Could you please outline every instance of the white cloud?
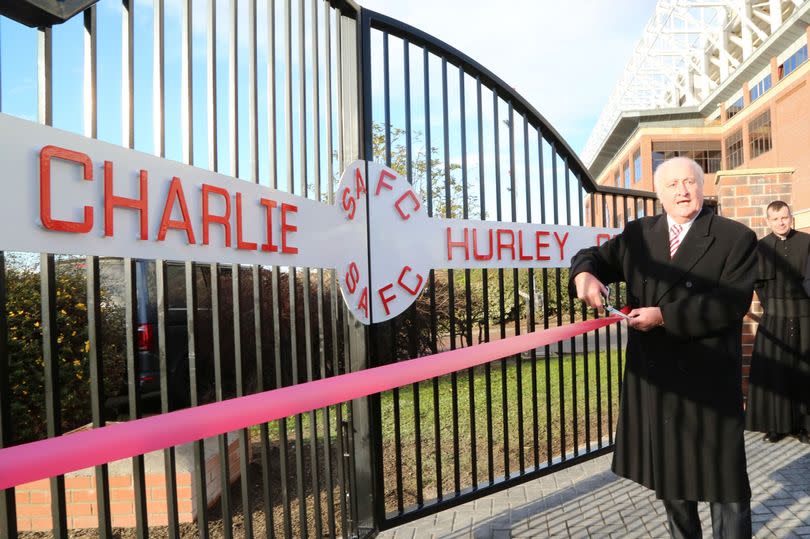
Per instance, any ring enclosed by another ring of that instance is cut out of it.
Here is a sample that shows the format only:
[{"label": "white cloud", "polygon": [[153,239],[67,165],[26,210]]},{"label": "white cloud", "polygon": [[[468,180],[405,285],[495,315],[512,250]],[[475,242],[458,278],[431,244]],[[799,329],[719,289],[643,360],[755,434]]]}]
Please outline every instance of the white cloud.
[{"label": "white cloud", "polygon": [[633,0],[560,2],[551,0],[506,0],[496,3],[486,0],[455,1],[415,0],[396,2],[389,0],[361,0],[363,7],[388,15],[423,30],[457,48],[493,72],[530,102],[558,131],[576,151],[581,151],[588,136],[631,54],[644,26],[654,11],[655,0]]}]

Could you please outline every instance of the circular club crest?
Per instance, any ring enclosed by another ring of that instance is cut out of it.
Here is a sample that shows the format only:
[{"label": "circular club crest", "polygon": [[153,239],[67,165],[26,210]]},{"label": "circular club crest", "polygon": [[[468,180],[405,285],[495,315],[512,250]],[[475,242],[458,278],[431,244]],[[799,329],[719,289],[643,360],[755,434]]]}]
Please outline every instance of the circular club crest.
[{"label": "circular club crest", "polygon": [[343,172],[336,196],[336,204],[350,225],[352,243],[343,252],[347,254],[337,267],[340,287],[345,302],[357,319],[366,324],[381,322],[399,315],[415,301],[426,283],[430,268],[424,256],[424,242],[429,223],[421,201],[405,178],[392,169],[373,162],[355,161]]}]

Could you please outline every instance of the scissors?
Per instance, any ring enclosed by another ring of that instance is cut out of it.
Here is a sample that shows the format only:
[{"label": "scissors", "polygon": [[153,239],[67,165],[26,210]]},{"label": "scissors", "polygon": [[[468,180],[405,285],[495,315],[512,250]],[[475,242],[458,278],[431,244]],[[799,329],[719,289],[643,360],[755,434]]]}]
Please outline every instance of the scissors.
[{"label": "scissors", "polygon": [[610,304],[609,298],[610,290],[607,288],[607,292],[603,294],[604,301],[603,306],[606,312],[612,315],[618,316],[627,320],[631,319],[629,316],[615,308]]}]

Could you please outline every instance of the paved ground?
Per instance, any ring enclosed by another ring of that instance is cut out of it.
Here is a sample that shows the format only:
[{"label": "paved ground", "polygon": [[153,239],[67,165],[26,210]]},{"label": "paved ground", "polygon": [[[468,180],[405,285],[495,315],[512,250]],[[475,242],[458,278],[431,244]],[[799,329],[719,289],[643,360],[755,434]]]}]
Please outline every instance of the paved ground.
[{"label": "paved ground", "polygon": [[[387,539],[416,538],[540,538],[544,537],[601,538],[643,538],[668,537],[663,506],[646,489],[612,474],[609,469],[612,455],[606,455],[571,468],[381,533],[378,537]],[[773,445],[761,441],[761,435],[747,433],[748,467],[753,492],[752,507],[754,536],[758,538],[779,538],[810,537],[810,446],[790,438]],[[705,537],[711,537],[711,525],[707,504],[699,504]]]}]

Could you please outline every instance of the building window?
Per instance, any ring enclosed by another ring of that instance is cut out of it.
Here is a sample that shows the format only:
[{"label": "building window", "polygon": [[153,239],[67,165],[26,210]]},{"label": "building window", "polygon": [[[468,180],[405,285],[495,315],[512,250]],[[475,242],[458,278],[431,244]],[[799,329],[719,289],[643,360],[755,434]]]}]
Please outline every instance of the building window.
[{"label": "building window", "polygon": [[772,148],[770,112],[767,111],[752,120],[749,124],[750,156],[754,158],[768,151]]},{"label": "building window", "polygon": [[740,97],[739,99],[727,107],[726,111],[727,115],[727,119],[731,119],[731,118],[742,110],[744,105],[743,97]]},{"label": "building window", "polygon": [[641,218],[645,216],[644,200],[636,200],[636,218]]},{"label": "building window", "polygon": [[769,74],[757,83],[754,87],[750,89],[750,102],[755,100],[764,93],[771,88],[772,83],[771,79],[771,75]]},{"label": "building window", "polygon": [[623,167],[624,185],[625,188],[630,188],[631,179],[630,178],[630,167],[629,162],[625,162]]},{"label": "building window", "polygon": [[674,142],[653,142],[652,149],[653,171],[654,173],[658,166],[666,160],[675,157],[687,157],[696,161],[706,173],[714,173],[721,169],[721,141],[676,141]]},{"label": "building window", "polygon": [[633,158],[634,184],[640,181],[642,177],[642,173],[641,166],[642,168],[641,159],[641,154],[639,149],[634,153]]},{"label": "building window", "polygon": [[621,176],[619,171],[617,170],[615,174],[614,181],[615,186],[617,187],[621,187]]},{"label": "building window", "polygon": [[727,169],[733,169],[741,165],[743,161],[743,154],[742,131],[741,129],[733,133],[725,140],[726,156],[726,165]]},{"label": "building window", "polygon": [[780,80],[788,75],[808,59],[808,49],[807,45],[804,45],[786,60],[783,64],[778,67],[778,74]]}]

